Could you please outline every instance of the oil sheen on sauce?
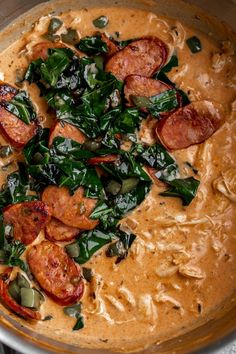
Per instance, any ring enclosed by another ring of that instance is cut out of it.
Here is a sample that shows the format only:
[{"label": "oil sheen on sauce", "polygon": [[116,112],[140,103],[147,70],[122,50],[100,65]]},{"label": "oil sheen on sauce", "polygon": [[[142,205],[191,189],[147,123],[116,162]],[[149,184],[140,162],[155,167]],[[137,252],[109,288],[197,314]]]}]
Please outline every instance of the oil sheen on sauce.
[{"label": "oil sheen on sauce", "polygon": [[[173,69],[169,75],[170,79],[189,95],[191,100],[209,100],[221,103],[225,111],[225,123],[213,136],[204,143],[173,153],[181,167],[181,172],[193,173],[185,161],[193,165],[201,182],[197,196],[188,207],[183,207],[180,200],[173,198],[165,198],[158,195],[163,187],[155,185],[146,199],[140,206],[121,221],[122,227],[133,231],[137,236],[127,259],[116,266],[113,259],[105,257],[104,251],[99,251],[85,266],[93,269],[94,276],[92,283],[86,285],[86,290],[82,299],[85,328],[80,331],[72,332],[74,320],[63,315],[63,309],[48,298],[40,311],[45,315],[53,315],[53,320],[31,324],[22,320],[22,324],[38,333],[69,344],[93,348],[106,348],[125,351],[139,349],[175,336],[186,331],[211,318],[211,314],[225,302],[235,290],[236,278],[236,167],[236,61],[233,44],[227,41],[219,43],[206,36],[201,32],[197,32],[176,21],[166,18],[161,18],[151,13],[123,8],[101,8],[65,13],[60,16],[64,22],[64,27],[71,27],[77,29],[80,37],[93,34],[96,30],[91,21],[102,15],[108,16],[110,22],[104,31],[109,34],[120,32],[120,39],[138,38],[147,35],[156,35],[168,44],[172,53],[175,47],[179,61],[179,66]],[[31,47],[42,40],[41,34],[46,31],[50,15],[40,19],[31,32],[27,34],[0,54],[0,72],[4,73],[4,80],[13,85],[16,80],[16,72],[23,71],[29,62]],[[51,118],[37,88],[32,85],[28,89],[42,122],[46,126],[50,125]],[[202,43],[203,51],[192,55],[184,40],[194,35],[198,36]],[[1,172],[1,183],[15,167],[13,163],[5,172]],[[148,142],[148,128],[144,126],[139,137]],[[1,167],[10,161],[0,161]],[[40,242],[42,235],[35,242]]]}]

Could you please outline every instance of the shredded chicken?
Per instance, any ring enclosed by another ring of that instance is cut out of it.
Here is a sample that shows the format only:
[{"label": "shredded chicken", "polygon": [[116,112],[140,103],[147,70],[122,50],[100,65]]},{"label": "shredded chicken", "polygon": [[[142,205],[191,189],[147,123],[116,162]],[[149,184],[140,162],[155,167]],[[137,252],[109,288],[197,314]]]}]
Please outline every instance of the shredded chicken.
[{"label": "shredded chicken", "polygon": [[123,286],[119,288],[119,293],[121,293],[130,305],[134,307],[136,306],[136,301],[131,291],[125,287]]},{"label": "shredded chicken", "polygon": [[152,296],[149,294],[144,294],[140,296],[139,301],[139,309],[140,313],[144,316],[144,318],[155,321],[156,320],[158,316],[157,309],[153,302]]},{"label": "shredded chicken", "polygon": [[104,295],[104,296],[117,310],[121,312],[125,312],[125,308],[124,306],[118,299],[111,295],[107,294]]},{"label": "shredded chicken", "polygon": [[176,274],[178,270],[178,266],[173,265],[172,266],[170,262],[164,262],[158,266],[155,271],[158,276],[162,278],[163,277],[170,277],[175,274]]},{"label": "shredded chicken", "polygon": [[214,53],[212,56],[212,69],[217,73],[221,72],[224,68],[227,63],[231,61],[231,57],[234,56],[234,50],[233,43],[232,43],[229,41],[223,41],[221,44],[221,48],[220,52]]},{"label": "shredded chicken", "polygon": [[201,269],[195,266],[186,264],[184,265],[180,265],[179,268],[179,273],[184,276],[191,278],[203,279],[205,276],[205,275],[201,270]]},{"label": "shredded chicken", "polygon": [[236,202],[236,168],[232,167],[224,171],[221,172],[221,176],[214,180],[213,183],[213,188],[221,193],[227,197],[230,201],[235,202]]}]

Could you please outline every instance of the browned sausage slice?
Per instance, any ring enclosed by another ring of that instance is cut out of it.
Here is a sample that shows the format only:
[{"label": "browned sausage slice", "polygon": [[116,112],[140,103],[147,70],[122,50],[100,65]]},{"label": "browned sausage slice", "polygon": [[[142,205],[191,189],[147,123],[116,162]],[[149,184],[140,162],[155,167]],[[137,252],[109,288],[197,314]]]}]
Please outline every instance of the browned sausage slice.
[{"label": "browned sausage slice", "polygon": [[61,121],[56,121],[54,125],[50,130],[49,141],[49,146],[51,146],[53,142],[54,138],[58,136],[74,140],[75,141],[80,144],[83,144],[85,141],[85,137],[84,135],[79,129],[72,125]]},{"label": "browned sausage slice", "polygon": [[66,225],[59,220],[55,219],[57,218],[52,218],[50,222],[46,225],[45,231],[45,235],[47,239],[53,242],[59,241],[60,242],[73,240],[75,238],[79,235],[80,231],[79,229]]},{"label": "browned sausage slice", "polygon": [[27,245],[33,242],[37,237],[39,233],[45,226],[50,219],[50,213],[49,209],[45,203],[41,201],[32,201],[30,202],[24,202],[16,204],[11,205],[5,208],[3,214],[4,220],[4,224],[8,224],[13,226],[14,239],[21,241],[23,244]]},{"label": "browned sausage slice", "polygon": [[87,230],[94,229],[97,225],[99,221],[89,219],[89,216],[93,210],[96,204],[97,200],[84,197],[84,191],[82,187],[78,188],[73,195],[70,195],[68,189],[64,187],[49,186],[43,191],[42,199],[50,208],[53,216],[61,221],[65,224],[83,230]]},{"label": "browned sausage slice", "polygon": [[[6,110],[3,106],[0,105],[0,129],[3,135],[10,144],[16,148],[22,148],[36,133],[37,127],[36,122],[32,122],[32,123],[28,125],[26,124],[14,115]],[[18,90],[11,86],[0,81],[0,104],[11,100],[18,92]]]},{"label": "browned sausage slice", "polygon": [[39,312],[30,309],[22,306],[17,303],[10,295],[8,289],[10,276],[12,271],[12,268],[7,268],[0,276],[0,297],[4,303],[6,305],[14,312],[18,315],[26,319],[39,320],[41,320],[41,316]]},{"label": "browned sausage slice", "polygon": [[84,284],[81,275],[80,269],[61,247],[56,244],[49,241],[43,241],[43,242],[32,247],[27,255],[27,260],[32,273],[42,289],[56,302],[61,305],[66,305],[73,304],[82,297],[84,289]]},{"label": "browned sausage slice", "polygon": [[174,150],[186,148],[191,145],[201,143],[210,137],[220,126],[222,119],[221,112],[222,110],[219,104],[214,104],[208,101],[197,101],[199,102],[194,102],[184,107],[179,109],[174,113],[158,122],[156,130],[157,135],[163,145],[170,150]]},{"label": "browned sausage slice", "polygon": [[48,57],[48,49],[53,48],[64,48],[66,47],[63,43],[59,42],[48,42],[44,41],[44,42],[37,43],[37,44],[33,46],[31,60],[36,60],[40,58],[44,60],[46,60]]},{"label": "browned sausage slice", "polygon": [[[137,75],[131,75],[126,78],[125,82],[124,91],[125,97],[128,102],[127,106],[133,106],[132,97],[130,96],[136,96],[149,97],[157,95],[172,88],[171,86],[161,81]],[[141,110],[146,111],[145,107],[144,106]]]},{"label": "browned sausage slice", "polygon": [[132,75],[139,75],[143,76],[150,77],[162,67],[165,63],[167,58],[168,50],[165,44],[161,40],[156,37],[145,37],[129,44],[125,48],[114,55],[109,59],[106,65],[106,71],[110,72],[120,80],[124,80],[127,76]]},{"label": "browned sausage slice", "polygon": [[108,48],[108,53],[106,53],[106,58],[108,58],[112,56],[119,51],[119,47],[109,38],[107,36],[105,33],[102,33],[101,37],[102,41],[106,43]]},{"label": "browned sausage slice", "polygon": [[18,148],[23,148],[30,139],[36,134],[37,130],[37,126],[35,122],[32,122],[32,123],[28,125],[26,124],[14,115],[1,106],[0,107],[0,128],[2,133],[5,138],[13,147]]}]

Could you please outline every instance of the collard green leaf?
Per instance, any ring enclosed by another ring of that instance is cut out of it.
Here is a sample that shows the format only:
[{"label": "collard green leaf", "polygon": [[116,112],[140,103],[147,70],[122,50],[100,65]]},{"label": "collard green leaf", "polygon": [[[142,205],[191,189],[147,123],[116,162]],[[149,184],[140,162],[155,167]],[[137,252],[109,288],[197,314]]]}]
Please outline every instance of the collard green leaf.
[{"label": "collard green leaf", "polygon": [[36,113],[30,99],[28,95],[25,91],[21,91],[15,95],[14,98],[9,101],[4,103],[4,106],[6,110],[13,114],[20,119],[26,124],[29,125],[33,119],[34,120],[36,117]]},{"label": "collard green leaf", "polygon": [[177,88],[176,84],[170,80],[166,74],[172,70],[172,68],[178,66],[178,57],[175,55],[173,55],[170,60],[158,73],[154,75],[154,78],[163,82],[173,87],[176,91],[182,98],[182,105],[184,106],[190,103],[190,101],[186,93],[183,91]]},{"label": "collard green leaf", "polygon": [[113,204],[114,210],[117,215],[122,216],[133,209],[140,204],[145,198],[150,189],[151,182],[139,182],[139,183],[135,189],[134,189],[130,192],[124,194],[120,194],[115,197],[114,200]]},{"label": "collard green leaf", "polygon": [[178,65],[178,57],[176,55],[172,55],[168,63],[161,69],[162,71],[162,72],[166,73],[171,71],[173,67],[177,67]]},{"label": "collard green leaf", "polygon": [[177,166],[176,163],[174,159],[167,151],[163,146],[159,144],[155,144],[145,149],[143,148],[141,153],[137,155],[137,159],[145,164],[147,164],[152,167],[158,169],[158,170],[166,168],[167,166],[175,164],[177,170]]},{"label": "collard green leaf", "polygon": [[28,81],[29,83],[38,82],[40,79],[41,78],[40,71],[41,63],[42,65],[43,61],[41,58],[39,58],[36,60],[31,62],[27,69],[26,74],[25,72],[24,80]]},{"label": "collard green leaf", "polygon": [[126,152],[120,157],[120,161],[115,164],[101,164],[105,171],[115,178],[121,180],[121,181],[126,178],[131,177],[137,177],[141,180],[150,182],[150,178],[144,170],[142,165],[138,162],[135,159],[130,153]]},{"label": "collard green leaf", "polygon": [[199,38],[195,36],[193,36],[189,38],[186,41],[187,45],[193,54],[200,52],[202,50],[202,46],[201,42]]},{"label": "collard green leaf", "polygon": [[54,34],[62,27],[63,23],[59,18],[53,17],[55,18],[51,18],[51,20],[50,20],[48,28],[47,33],[52,35],[53,34]]},{"label": "collard green leaf", "polygon": [[54,140],[51,148],[52,152],[52,154],[61,155],[68,155],[78,160],[79,159],[87,159],[94,156],[94,153],[91,152],[83,149],[83,145],[78,143],[74,140],[61,137],[57,136]]},{"label": "collard green leaf", "polygon": [[193,199],[196,195],[198,187],[199,187],[200,181],[192,177],[187,177],[189,178],[181,179],[176,179],[172,181],[169,182],[170,188],[166,191],[161,193],[160,195],[165,196],[173,197],[177,197],[181,198],[184,206],[186,206],[190,204]]},{"label": "collard green leaf", "polygon": [[131,246],[136,237],[135,235],[124,232],[117,228],[116,235],[117,240],[109,245],[106,251],[106,256],[109,257],[117,257],[116,264],[120,262],[128,256],[128,253]]},{"label": "collard green leaf", "polygon": [[97,229],[92,230],[87,232],[83,232],[77,242],[80,248],[80,253],[79,257],[75,258],[75,261],[80,264],[83,264],[87,262],[95,252],[101,248],[106,244],[111,242],[112,240],[116,238],[115,234],[110,232],[104,232]]},{"label": "collard green leaf", "polygon": [[97,35],[95,36],[89,36],[82,38],[78,44],[77,43],[76,48],[89,55],[97,55],[108,52],[108,47],[106,43],[101,39],[101,35]]},{"label": "collard green leaf", "polygon": [[128,39],[130,40],[117,41],[115,42],[118,46],[121,50],[122,49],[126,47],[128,45],[136,40],[137,39]]},{"label": "collard green leaf", "polygon": [[58,166],[57,165],[52,163],[47,163],[49,164],[41,165],[32,165],[28,167],[28,171],[31,176],[33,177],[35,181],[33,185],[34,185],[35,190],[39,191],[46,187],[48,185],[57,185],[59,184],[60,176],[60,170]]},{"label": "collard green leaf", "polygon": [[163,92],[157,95],[149,97],[137,96],[131,96],[132,100],[136,106],[140,108],[145,107],[152,115],[157,117],[161,113],[170,111],[179,106],[178,98],[177,97],[177,93],[175,89],[171,89]]},{"label": "collard green leaf", "polygon": [[29,201],[34,200],[39,198],[37,197],[39,196],[30,194],[30,188],[29,183],[28,174],[25,168],[24,164],[20,163],[19,166],[19,170],[12,173],[8,175],[7,180],[0,193],[0,208],[3,208],[9,205],[9,204],[13,204],[25,201]]},{"label": "collard green leaf", "polygon": [[74,324],[73,331],[79,330],[83,328],[84,328],[84,320],[82,315],[79,315],[76,317],[77,319],[75,326]]},{"label": "collard green leaf", "polygon": [[87,188],[95,193],[95,197],[100,195],[102,193],[103,187],[95,169],[92,167],[87,165],[80,161],[70,160],[66,157],[61,157],[61,158],[54,160],[57,167],[63,173],[59,173],[60,178],[58,184],[61,186],[67,186],[71,192],[75,191],[78,187],[82,186]]},{"label": "collard green leaf", "polygon": [[51,86],[55,87],[60,76],[65,69],[70,65],[72,56],[73,56],[73,52],[70,49],[66,48],[58,48],[56,49],[49,49],[49,55],[47,60],[40,65],[40,71],[42,79]]},{"label": "collard green leaf", "polygon": [[61,34],[61,38],[63,42],[68,44],[73,45],[77,43],[78,43],[79,39],[78,33],[75,29],[71,28],[67,28],[67,32]]},{"label": "collard green leaf", "polygon": [[43,129],[39,129],[37,133],[25,146],[23,150],[23,152],[25,159],[28,164],[33,164],[33,160],[36,153],[39,153],[43,155],[49,152],[48,145],[49,133],[49,129],[45,128]]},{"label": "collard green leaf", "polygon": [[109,20],[107,16],[101,16],[99,17],[94,20],[93,21],[93,25],[96,27],[101,29],[102,28],[106,27],[108,25],[109,21]]},{"label": "collard green leaf", "polygon": [[82,307],[81,303],[79,303],[77,304],[65,307],[64,308],[63,310],[65,315],[76,318],[76,322],[73,328],[73,331],[82,329],[84,326],[84,321],[83,317],[81,313],[82,309]]},{"label": "collard green leaf", "polygon": [[1,234],[1,243],[0,241],[1,258],[0,263],[6,265],[14,267],[15,266],[20,267],[23,271],[27,271],[28,268],[26,264],[20,257],[24,252],[26,248],[21,242],[17,240],[9,241],[6,239],[5,234],[5,230],[2,217],[1,218],[0,224]]},{"label": "collard green leaf", "polygon": [[115,123],[117,130],[118,131],[122,133],[133,133],[138,126],[140,122],[140,115],[138,109],[134,108],[128,108],[124,110],[117,119]]},{"label": "collard green leaf", "polygon": [[82,308],[81,302],[77,304],[65,307],[63,309],[64,314],[70,317],[72,317],[77,318],[75,317],[79,314],[81,314]]}]

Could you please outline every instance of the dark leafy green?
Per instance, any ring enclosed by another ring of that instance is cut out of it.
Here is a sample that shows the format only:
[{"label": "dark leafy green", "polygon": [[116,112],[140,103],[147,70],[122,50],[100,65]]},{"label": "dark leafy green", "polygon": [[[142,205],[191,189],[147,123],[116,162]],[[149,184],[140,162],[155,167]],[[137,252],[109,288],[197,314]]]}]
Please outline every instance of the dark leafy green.
[{"label": "dark leafy green", "polygon": [[123,111],[115,122],[116,129],[121,133],[133,133],[138,126],[139,126],[140,120],[140,116],[139,111],[135,108],[128,108]]},{"label": "dark leafy green", "polygon": [[19,165],[19,170],[8,175],[6,183],[3,187],[0,193],[0,208],[4,208],[10,204],[14,204],[20,202],[33,200],[38,199],[37,195],[34,195],[30,194],[30,190],[28,174],[25,166],[22,162]]},{"label": "dark leafy green", "polygon": [[116,264],[120,263],[120,262],[128,256],[128,252],[132,244],[136,237],[136,236],[132,234],[124,233],[120,232],[120,233],[118,236],[119,238],[120,239],[108,246],[108,247],[106,251],[106,256],[109,257],[117,257]]},{"label": "dark leafy green", "polygon": [[89,55],[97,55],[108,52],[108,47],[106,43],[101,39],[101,35],[100,34],[93,36],[89,37],[89,36],[82,38],[78,44],[77,43],[76,48]]},{"label": "dark leafy green", "polygon": [[201,42],[199,38],[195,36],[193,36],[189,38],[186,41],[187,45],[193,54],[200,52],[202,50],[202,46]]},{"label": "dark leafy green", "polygon": [[63,42],[68,44],[73,45],[77,43],[78,43],[79,39],[78,33],[75,29],[69,28],[67,28],[67,32],[61,34],[61,38]]},{"label": "dark leafy green", "polygon": [[41,154],[42,160],[44,157],[44,155],[49,153],[48,143],[49,135],[49,129],[45,128],[46,129],[39,129],[37,133],[25,146],[23,150],[23,152],[25,159],[28,164],[34,164],[34,159],[36,154]]},{"label": "dark leafy green", "polygon": [[200,181],[192,177],[187,177],[189,178],[181,179],[176,179],[172,181],[169,181],[170,188],[166,191],[161,193],[160,195],[165,196],[174,197],[178,197],[182,199],[184,207],[190,204],[193,199],[196,195],[198,187],[199,187]]},{"label": "dark leafy green", "polygon": [[133,209],[142,202],[145,198],[150,189],[150,182],[139,182],[139,183],[136,188],[129,192],[124,194],[120,194],[115,197],[114,200],[114,209],[115,213],[119,216],[122,216]]},{"label": "dark leafy green", "polygon": [[89,282],[91,282],[93,277],[93,272],[91,268],[83,267],[82,266],[82,271],[84,279]]},{"label": "dark leafy green", "polygon": [[53,150],[52,154],[61,155],[68,155],[78,160],[79,159],[87,159],[94,156],[94,152],[93,154],[92,152],[87,150],[83,150],[83,145],[76,142],[74,140],[68,139],[61,137],[56,137],[53,142],[53,144],[51,148]]},{"label": "dark leafy green", "polygon": [[47,33],[51,35],[54,34],[62,27],[63,23],[59,18],[58,18],[55,17],[50,20],[48,28]]},{"label": "dark leafy green", "polygon": [[175,89],[171,89],[163,92],[157,95],[149,97],[140,96],[136,96],[132,95],[131,98],[133,102],[137,107],[142,108],[146,108],[150,112],[152,116],[154,116],[158,117],[160,113],[166,112],[170,111],[179,106],[178,98],[177,97],[177,93]]},{"label": "dark leafy green", "polygon": [[76,318],[77,319],[76,323],[73,328],[73,331],[79,330],[83,328],[84,328],[84,320],[82,315],[77,315]]},{"label": "dark leafy green", "polygon": [[68,68],[69,64],[70,64],[73,53],[70,49],[66,48],[58,48],[56,49],[49,49],[48,51],[49,55],[47,60],[44,62],[42,62],[39,69],[42,79],[52,87],[56,86],[58,80],[63,71]]},{"label": "dark leafy green", "polygon": [[177,94],[182,97],[182,105],[184,106],[190,103],[190,101],[186,93],[180,89],[178,89],[175,83],[170,80],[166,74],[172,70],[172,68],[178,66],[178,57],[175,55],[173,55],[170,60],[158,73],[154,75],[154,78],[163,82],[173,87],[173,89],[175,89]]},{"label": "dark leafy green", "polygon": [[177,166],[175,161],[173,158],[162,145],[158,144],[156,144],[144,149],[141,146],[141,150],[140,153],[137,157],[138,161],[140,161],[154,168],[159,169],[157,170],[163,169],[170,165],[175,164],[177,170]]},{"label": "dark leafy green", "polygon": [[178,57],[176,55],[172,55],[168,63],[162,68],[162,72],[166,73],[171,71],[173,67],[177,67],[178,65]]},{"label": "dark leafy green", "polygon": [[169,154],[163,146],[159,144],[154,144],[156,145],[151,146],[146,149],[142,149],[137,157],[137,159],[145,164],[149,165],[149,166],[158,170],[156,173],[156,177],[165,182],[171,181],[171,180],[175,179],[178,175],[178,167],[175,161],[171,155]]},{"label": "dark leafy green", "polygon": [[135,38],[133,39],[126,40],[120,41],[115,41],[116,45],[118,45],[119,49],[123,49],[124,48],[128,45],[136,40]]},{"label": "dark leafy green", "polygon": [[107,26],[109,22],[109,20],[107,16],[101,16],[99,17],[94,20],[93,21],[93,25],[98,28],[103,28]]},{"label": "dark leafy green", "polygon": [[81,303],[79,303],[74,305],[65,307],[64,310],[65,315],[76,318],[76,323],[73,328],[73,331],[81,329],[84,327],[84,322],[83,317],[81,314],[82,307]]},{"label": "dark leafy green", "polygon": [[144,171],[143,167],[140,163],[136,161],[134,156],[130,153],[128,152],[124,152],[120,158],[119,162],[115,164],[101,164],[101,165],[107,173],[108,173],[112,176],[121,181],[126,178],[129,177],[138,177],[141,181],[145,181],[150,182],[150,179],[146,172]]},{"label": "dark leafy green", "polygon": [[7,239],[7,234],[11,233],[11,228],[13,227],[6,225],[4,225],[3,220],[3,216],[1,213],[0,218],[0,264],[2,264],[10,266],[16,266],[20,267],[23,271],[27,271],[27,266],[23,260],[19,258],[22,255],[26,248],[21,242],[17,240]]},{"label": "dark leafy green", "polygon": [[33,119],[34,120],[36,117],[36,113],[30,99],[28,95],[25,91],[21,91],[15,95],[14,98],[9,101],[3,103],[4,106],[6,110],[13,114],[20,119],[26,124],[29,125]]},{"label": "dark leafy green", "polygon": [[97,229],[92,230],[87,232],[83,232],[77,242],[79,246],[80,250],[80,254],[79,257],[75,258],[75,261],[80,264],[83,264],[87,262],[95,252],[108,243],[109,243],[114,239],[116,238],[115,234],[110,232],[104,232]]}]

